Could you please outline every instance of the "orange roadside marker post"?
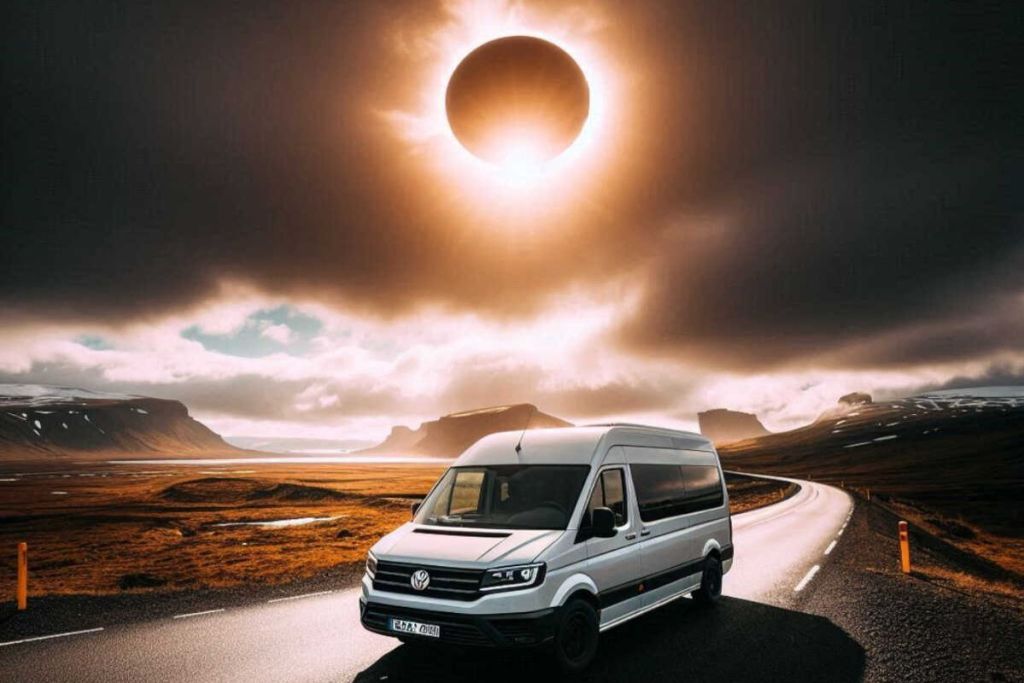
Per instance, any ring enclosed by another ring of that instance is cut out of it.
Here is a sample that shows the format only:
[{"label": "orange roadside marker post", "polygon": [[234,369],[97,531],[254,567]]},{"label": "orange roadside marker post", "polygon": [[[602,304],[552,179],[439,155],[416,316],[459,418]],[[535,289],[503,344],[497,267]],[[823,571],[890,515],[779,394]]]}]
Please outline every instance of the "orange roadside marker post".
[{"label": "orange roadside marker post", "polygon": [[24,541],[18,544],[18,566],[17,589],[17,610],[22,611],[27,609],[28,583],[27,545]]},{"label": "orange roadside marker post", "polygon": [[901,556],[901,567],[904,574],[909,574],[911,570],[910,555],[909,540],[908,523],[905,521],[900,521],[898,526],[899,530],[899,537]]}]

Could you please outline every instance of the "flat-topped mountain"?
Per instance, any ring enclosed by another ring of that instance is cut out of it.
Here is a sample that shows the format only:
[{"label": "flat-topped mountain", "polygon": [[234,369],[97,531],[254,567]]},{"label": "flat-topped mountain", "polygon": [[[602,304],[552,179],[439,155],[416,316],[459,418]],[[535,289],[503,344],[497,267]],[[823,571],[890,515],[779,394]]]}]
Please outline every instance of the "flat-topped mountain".
[{"label": "flat-topped mountain", "polygon": [[717,445],[763,436],[770,433],[760,422],[756,415],[742,412],[723,409],[714,409],[698,413],[699,427],[701,434],[709,438]]},{"label": "flat-topped mountain", "polygon": [[100,393],[77,388],[24,384],[0,384],[0,458],[5,460],[122,455],[184,456],[217,453],[242,453],[204,425],[189,416],[187,408],[178,401],[122,394]]},{"label": "flat-topped mountain", "polygon": [[568,422],[542,412],[531,404],[515,404],[454,413],[423,423],[415,430],[402,426],[394,427],[388,437],[380,444],[360,452],[365,454],[412,455],[455,457],[482,437],[492,433],[515,430],[562,427],[573,426]]}]

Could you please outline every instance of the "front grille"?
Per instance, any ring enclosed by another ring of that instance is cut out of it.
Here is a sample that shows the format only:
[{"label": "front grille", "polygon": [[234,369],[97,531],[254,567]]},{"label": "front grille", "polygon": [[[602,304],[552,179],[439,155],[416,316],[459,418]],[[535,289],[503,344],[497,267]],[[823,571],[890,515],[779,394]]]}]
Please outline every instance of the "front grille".
[{"label": "front grille", "polygon": [[362,615],[363,624],[371,629],[388,633],[388,619],[392,617],[403,618],[438,625],[440,629],[440,638],[442,642],[460,645],[475,645],[479,646],[494,645],[493,641],[483,632],[472,618],[386,606],[369,604]]},{"label": "front grille", "polygon": [[[482,570],[457,569],[400,563],[387,561],[378,561],[373,583],[375,589],[383,591],[465,601],[472,601],[479,598]],[[415,590],[411,585],[410,580],[413,573],[421,568],[430,574],[430,585],[424,590]]]}]

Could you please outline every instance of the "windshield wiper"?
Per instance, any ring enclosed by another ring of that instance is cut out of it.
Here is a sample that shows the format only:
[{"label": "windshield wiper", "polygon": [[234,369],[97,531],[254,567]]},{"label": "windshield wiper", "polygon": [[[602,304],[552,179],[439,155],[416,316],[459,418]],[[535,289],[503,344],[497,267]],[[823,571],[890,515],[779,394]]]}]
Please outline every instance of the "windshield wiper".
[{"label": "windshield wiper", "polygon": [[461,516],[442,516],[435,519],[436,524],[444,526],[464,526],[464,524]]}]

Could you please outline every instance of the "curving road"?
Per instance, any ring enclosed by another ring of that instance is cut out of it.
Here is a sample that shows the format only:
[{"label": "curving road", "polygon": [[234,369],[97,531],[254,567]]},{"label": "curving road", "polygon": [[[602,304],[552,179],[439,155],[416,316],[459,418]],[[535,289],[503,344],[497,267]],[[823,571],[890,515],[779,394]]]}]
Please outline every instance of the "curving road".
[{"label": "curving road", "polygon": [[[729,596],[783,606],[791,605],[796,597],[796,587],[822,562],[826,551],[831,552],[839,541],[853,510],[852,498],[841,489],[817,483],[756,475],[760,478],[794,481],[802,486],[796,494],[779,503],[738,515],[733,517],[736,554],[733,569],[726,577],[723,593]],[[813,576],[800,589],[805,590]]]},{"label": "curving road", "polygon": [[[380,681],[482,680],[481,665],[490,678],[537,676],[545,673],[542,657],[520,657],[507,666],[493,667],[494,655],[454,659],[399,646],[396,640],[368,633],[358,624],[357,589],[273,601],[245,608],[217,609],[128,625],[111,624],[89,632],[0,643],[0,678],[16,681]],[[713,610],[701,613],[685,600],[605,633],[600,658],[593,677],[600,680],[673,678],[711,671],[763,679],[813,673],[816,660],[806,650],[820,650],[832,681],[846,678],[835,662],[847,645],[841,632],[826,621],[794,610],[803,593],[812,590],[816,573],[827,570],[827,555],[838,543],[852,511],[852,499],[837,488],[801,481],[801,491],[783,502],[734,517],[735,563],[725,582],[725,599]]]}]

